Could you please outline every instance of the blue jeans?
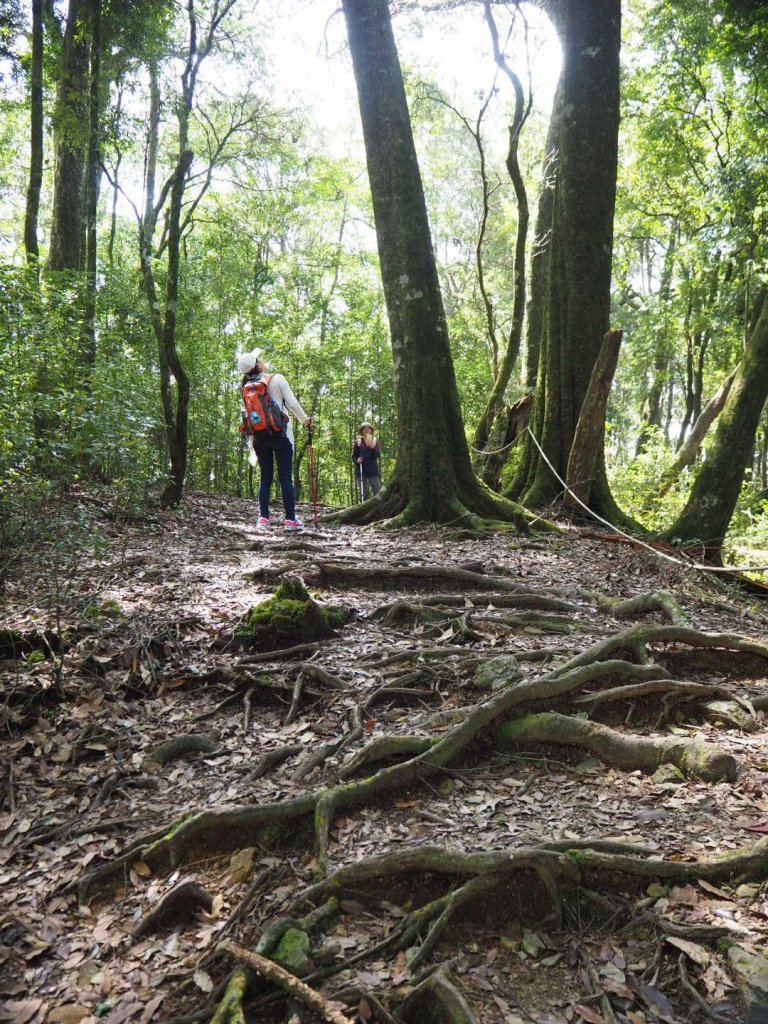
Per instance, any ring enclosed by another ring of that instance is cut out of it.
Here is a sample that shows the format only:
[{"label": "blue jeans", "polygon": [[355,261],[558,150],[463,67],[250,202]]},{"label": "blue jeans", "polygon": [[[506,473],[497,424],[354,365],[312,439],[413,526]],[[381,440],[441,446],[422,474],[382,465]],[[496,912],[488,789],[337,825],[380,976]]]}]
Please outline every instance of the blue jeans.
[{"label": "blue jeans", "polygon": [[269,504],[274,472],[274,462],[277,462],[278,479],[283,499],[286,520],[295,520],[295,492],[292,479],[293,446],[286,436],[279,436],[274,438],[254,439],[254,446],[260,469],[260,482],[258,494],[260,510],[260,515],[265,518],[269,518]]}]

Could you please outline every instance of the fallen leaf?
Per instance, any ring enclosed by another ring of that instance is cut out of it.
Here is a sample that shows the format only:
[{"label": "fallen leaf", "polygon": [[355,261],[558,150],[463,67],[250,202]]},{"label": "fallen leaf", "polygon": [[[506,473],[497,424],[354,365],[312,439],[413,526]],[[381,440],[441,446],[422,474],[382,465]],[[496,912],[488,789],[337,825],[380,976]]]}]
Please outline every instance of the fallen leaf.
[{"label": "fallen leaf", "polygon": [[654,986],[650,985],[642,985],[639,990],[639,994],[643,1000],[654,1013],[664,1019],[671,1021],[675,1020],[674,1008],[665,995]]},{"label": "fallen leaf", "polygon": [[39,1011],[43,1005],[43,999],[30,999],[26,1000],[10,1001],[5,1005],[6,1020],[8,1020],[13,1024],[27,1024]]},{"label": "fallen leaf", "polygon": [[747,831],[759,833],[763,833],[768,834],[768,819],[745,827]]},{"label": "fallen leaf", "polygon": [[358,1004],[357,1011],[358,1015],[362,1021],[366,1022],[372,1019],[373,1014],[370,1004],[365,999],[361,999]]},{"label": "fallen leaf", "polygon": [[582,1004],[574,1004],[574,1009],[590,1024],[605,1024],[605,1018],[598,1012]]},{"label": "fallen leaf", "polygon": [[680,937],[667,935],[665,938],[666,942],[682,951],[695,963],[701,967],[705,967],[709,965],[711,959],[710,955],[706,949],[694,942]]},{"label": "fallen leaf", "polygon": [[713,885],[706,880],[700,879],[697,884],[706,891],[729,901],[733,901],[733,895]]},{"label": "fallen leaf", "polygon": [[152,869],[144,861],[136,861],[131,864],[132,870],[138,875],[142,877],[149,877],[152,873]]},{"label": "fallen leaf", "polygon": [[199,967],[194,973],[193,978],[195,984],[204,992],[209,993],[213,990],[214,984],[209,974]]},{"label": "fallen leaf", "polygon": [[78,1004],[66,1004],[51,1009],[47,1018],[47,1024],[77,1024],[85,1017],[89,1016],[91,1011],[87,1008]]}]

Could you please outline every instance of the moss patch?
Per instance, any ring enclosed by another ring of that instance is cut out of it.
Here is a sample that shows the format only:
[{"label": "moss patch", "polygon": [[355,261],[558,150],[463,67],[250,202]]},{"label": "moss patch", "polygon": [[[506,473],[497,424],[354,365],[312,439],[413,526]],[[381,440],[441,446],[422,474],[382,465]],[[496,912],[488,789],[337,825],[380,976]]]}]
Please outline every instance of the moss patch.
[{"label": "moss patch", "polygon": [[349,609],[342,607],[323,608],[312,599],[301,581],[297,579],[289,579],[281,583],[273,597],[251,608],[237,627],[234,634],[234,643],[262,650],[274,650],[325,639],[333,635],[335,631],[347,621],[350,615]]}]

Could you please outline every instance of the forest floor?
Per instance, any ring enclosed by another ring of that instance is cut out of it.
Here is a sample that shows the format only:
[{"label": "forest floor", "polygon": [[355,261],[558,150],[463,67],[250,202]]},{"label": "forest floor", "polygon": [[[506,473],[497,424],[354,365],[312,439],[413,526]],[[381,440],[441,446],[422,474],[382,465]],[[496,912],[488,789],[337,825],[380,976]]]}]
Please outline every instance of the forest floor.
[{"label": "forest floor", "polygon": [[[210,1020],[245,950],[289,963],[286,928],[296,941],[294,966],[318,1001],[287,980],[267,981],[263,963],[254,963],[246,996],[217,1020],[475,1021],[479,1024],[627,1024],[768,1021],[768,838],[768,751],[765,740],[768,663],[764,605],[726,580],[567,522],[560,533],[475,537],[443,528],[382,532],[310,522],[303,535],[256,534],[254,502],[191,494],[180,510],[126,520],[105,496],[83,491],[46,510],[47,535],[10,565],[0,597],[0,678],[4,765],[0,785],[0,1021],[91,1023]],[[320,606],[345,607],[351,616],[332,636],[296,651],[258,650],[232,639],[236,625],[287,578],[300,578]],[[497,705],[518,690],[531,694],[524,710],[577,709],[558,737],[499,738]],[[635,737],[699,745],[695,761],[670,747],[683,771],[649,765]],[[603,734],[596,748],[568,734],[597,710]],[[613,665],[596,692],[582,666]],[[704,772],[700,751],[723,753]]]}]

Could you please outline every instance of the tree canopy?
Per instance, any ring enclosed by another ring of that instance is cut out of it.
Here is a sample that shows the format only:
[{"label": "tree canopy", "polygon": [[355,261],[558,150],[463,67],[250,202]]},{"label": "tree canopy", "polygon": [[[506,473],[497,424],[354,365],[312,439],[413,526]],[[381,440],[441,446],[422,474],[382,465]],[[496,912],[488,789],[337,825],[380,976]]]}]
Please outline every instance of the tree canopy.
[{"label": "tree canopy", "polygon": [[[423,339],[399,355],[387,280],[376,197],[368,190],[351,55],[341,19],[308,18],[302,33],[326,34],[325,68],[348,104],[302,110],[285,61],[291,34],[270,4],[247,12],[237,3],[196,0],[183,11],[161,1],[141,6],[74,0],[64,8],[10,6],[3,17],[2,131],[6,154],[2,176],[4,410],[0,470],[16,496],[79,477],[107,480],[131,505],[139,494],[178,502],[187,487],[239,492],[250,484],[236,425],[235,353],[260,344],[314,412],[321,502],[335,507],[355,500],[349,449],[359,420],[372,417],[383,440],[385,495],[364,513],[367,519],[396,514],[405,478],[411,493],[449,453],[469,515],[525,521],[487,491],[487,485],[534,508],[564,496],[570,449],[602,337],[610,326],[624,333],[605,421],[605,439],[584,489],[589,507],[620,527],[657,533],[715,560],[748,544],[759,561],[768,470],[760,359],[766,177],[764,171],[766,29],[757,6],[729,0],[669,5],[642,0],[586,13],[576,3],[407,5],[392,20],[409,115],[402,133],[368,144],[368,161],[399,155],[408,135],[427,206],[421,226],[402,210],[394,215],[407,247],[416,230],[430,234],[448,363],[425,372]],[[448,74],[436,54],[466,32],[479,57],[460,76]],[[433,393],[455,376],[455,398],[441,397],[423,424],[414,411],[427,408],[417,380],[427,374]],[[429,499],[407,518],[450,519],[445,505]],[[698,490],[718,491],[718,516],[709,518],[694,483],[708,462]],[[554,65],[544,77],[536,52],[554,53],[563,53],[558,91]],[[297,440],[297,483],[307,491],[304,439]],[[734,374],[746,380],[718,404],[711,401]],[[458,456],[466,447],[483,486]]]}]

